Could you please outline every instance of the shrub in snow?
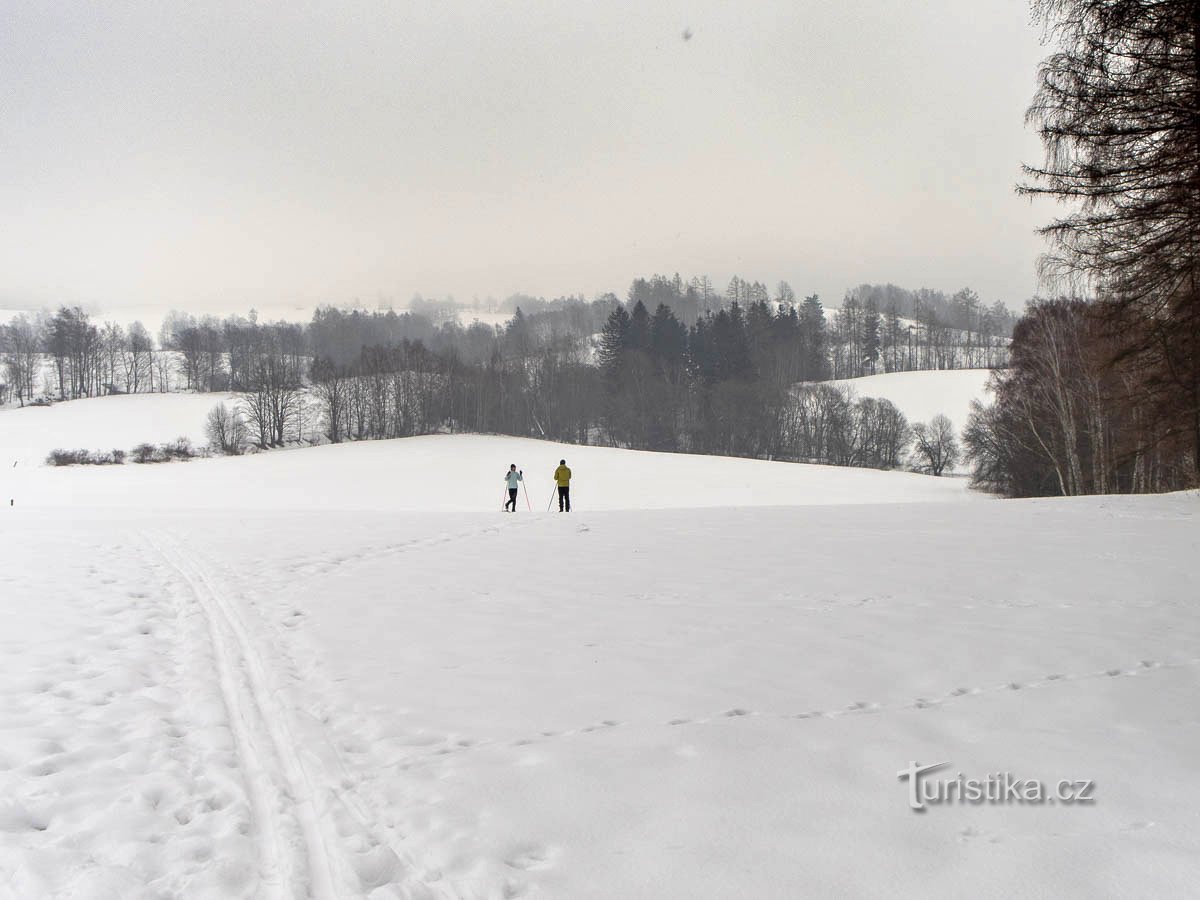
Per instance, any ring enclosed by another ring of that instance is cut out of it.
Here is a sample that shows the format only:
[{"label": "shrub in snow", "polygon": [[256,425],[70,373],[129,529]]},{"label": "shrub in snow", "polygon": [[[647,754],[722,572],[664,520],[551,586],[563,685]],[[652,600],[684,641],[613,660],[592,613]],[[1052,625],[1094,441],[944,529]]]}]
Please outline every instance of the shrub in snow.
[{"label": "shrub in snow", "polygon": [[169,443],[165,443],[159,448],[159,452],[163,460],[179,459],[185,461],[192,458],[196,455],[190,441],[187,437],[179,437],[173,442]]},{"label": "shrub in snow", "polygon": [[98,451],[94,452],[86,450],[69,450],[55,449],[46,457],[47,465],[58,466],[85,465],[101,465],[120,464],[124,463],[125,451],[115,450],[106,453]]},{"label": "shrub in snow", "polygon": [[132,452],[133,456],[133,462],[141,464],[163,461],[154,445],[147,443],[142,443],[133,448]]},{"label": "shrub in snow", "polygon": [[88,450],[73,450],[55,449],[50,452],[46,459],[46,464],[54,466],[65,466],[87,464],[89,460],[90,454]]}]

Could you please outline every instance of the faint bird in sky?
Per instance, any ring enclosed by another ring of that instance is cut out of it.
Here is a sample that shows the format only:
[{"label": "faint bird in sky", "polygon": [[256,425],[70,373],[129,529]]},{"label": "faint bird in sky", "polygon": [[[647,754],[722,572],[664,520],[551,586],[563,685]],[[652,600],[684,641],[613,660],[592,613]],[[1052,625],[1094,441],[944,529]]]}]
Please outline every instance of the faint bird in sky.
[{"label": "faint bird in sky", "polygon": [[682,33],[682,38],[685,42],[690,40],[693,35],[693,30],[689,27],[685,27]]}]

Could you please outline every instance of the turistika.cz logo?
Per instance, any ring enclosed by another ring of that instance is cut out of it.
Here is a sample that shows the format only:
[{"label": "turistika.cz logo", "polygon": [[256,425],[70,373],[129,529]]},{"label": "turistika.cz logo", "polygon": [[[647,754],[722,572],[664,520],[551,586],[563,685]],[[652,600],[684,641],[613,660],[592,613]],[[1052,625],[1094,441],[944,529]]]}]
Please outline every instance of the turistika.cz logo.
[{"label": "turistika.cz logo", "polygon": [[1062,779],[1051,785],[1036,779],[1021,779],[1004,772],[991,773],[984,778],[967,778],[960,772],[952,779],[938,779],[927,776],[950,765],[948,761],[924,766],[911,760],[908,767],[896,773],[899,780],[908,780],[909,805],[914,811],[923,812],[928,805],[944,805],[958,803],[977,804],[1062,805],[1087,805],[1095,803],[1094,791],[1095,783],[1090,780]]}]

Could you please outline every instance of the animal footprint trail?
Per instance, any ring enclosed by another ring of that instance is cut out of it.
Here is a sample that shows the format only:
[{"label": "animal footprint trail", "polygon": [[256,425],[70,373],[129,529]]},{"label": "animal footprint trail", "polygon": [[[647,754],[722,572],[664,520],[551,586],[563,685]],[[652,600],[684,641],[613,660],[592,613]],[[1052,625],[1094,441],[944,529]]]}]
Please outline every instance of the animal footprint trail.
[{"label": "animal footprint trail", "polygon": [[1200,658],[1172,663],[1163,663],[1151,660],[1143,660],[1136,666],[1123,668],[1119,667],[1075,675],[1052,673],[1039,680],[1024,682],[1015,680],[988,687],[956,687],[940,698],[919,697],[907,703],[897,704],[880,704],[863,701],[857,701],[847,707],[825,711],[809,711],[793,714],[789,718],[799,719],[822,718],[836,718],[842,715],[904,709],[926,710],[939,708],[953,701],[999,692],[1020,692],[1032,689],[1039,690],[1050,686],[1108,677],[1135,677],[1156,669],[1175,668],[1200,664]]},{"label": "animal footprint trail", "polygon": [[440,546],[461,541],[500,535],[511,529],[531,527],[535,522],[520,521],[505,525],[495,524],[484,528],[452,533],[442,533],[434,536],[414,538],[398,542],[366,547],[356,551],[331,553],[323,556],[309,556],[288,564],[285,568],[288,572],[302,577],[323,574],[348,565],[362,564],[406,553]]},{"label": "animal footprint trail", "polygon": [[[1137,666],[1117,667],[1075,675],[1052,673],[1041,679],[1024,682],[1013,680],[987,687],[958,686],[939,697],[918,697],[906,702],[886,704],[863,700],[857,700],[846,705],[827,709],[816,709],[781,715],[778,717],[796,720],[823,719],[837,719],[841,717],[904,710],[925,710],[938,709],[955,701],[995,693],[1038,690],[1051,686],[1078,682],[1084,680],[1117,677],[1134,677],[1158,670],[1200,665],[1200,657],[1171,663],[1143,659]],[[759,715],[744,707],[733,707],[713,716],[696,718],[682,717],[671,718],[660,724],[672,727],[688,725],[710,724],[722,720],[739,720]],[[584,728],[585,733],[596,728]]]}]

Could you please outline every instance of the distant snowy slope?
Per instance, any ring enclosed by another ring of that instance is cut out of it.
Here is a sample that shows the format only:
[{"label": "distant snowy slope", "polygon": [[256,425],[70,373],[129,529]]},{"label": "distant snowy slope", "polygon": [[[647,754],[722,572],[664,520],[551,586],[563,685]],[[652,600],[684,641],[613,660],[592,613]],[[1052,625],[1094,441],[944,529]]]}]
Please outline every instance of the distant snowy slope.
[{"label": "distant snowy slope", "polygon": [[111,396],[63,402],[47,407],[12,408],[0,411],[0,467],[41,465],[49,451],[56,449],[128,450],[141,442],[162,443],[186,436],[197,445],[204,444],[204,421],[209,410],[220,401],[233,402],[233,396],[217,394],[168,393]]},{"label": "distant snowy slope", "polygon": [[830,384],[852,388],[858,396],[884,398],[895,404],[911,423],[926,422],[939,413],[949,417],[957,430],[961,432],[966,423],[971,401],[976,399],[986,403],[990,398],[985,388],[992,370],[984,369],[922,371],[891,373],[835,381]]},{"label": "distant snowy slope", "polygon": [[545,510],[553,492],[552,473],[562,457],[573,468],[572,498],[577,510],[694,508],[732,506],[791,506],[954,501],[977,498],[960,479],[942,479],[908,473],[578,446],[500,436],[442,435],[265,452],[247,456],[159,464],[69,468],[0,466],[0,501],[9,498],[27,508],[67,506],[158,509],[415,510],[441,511],[500,510],[504,486],[501,478],[511,462],[524,469],[527,485],[518,502],[521,512]]}]

